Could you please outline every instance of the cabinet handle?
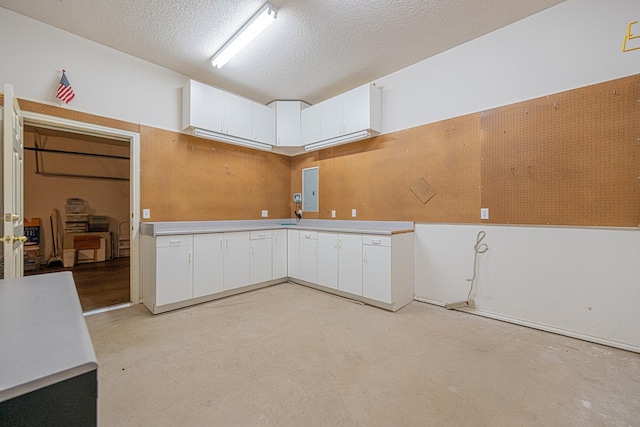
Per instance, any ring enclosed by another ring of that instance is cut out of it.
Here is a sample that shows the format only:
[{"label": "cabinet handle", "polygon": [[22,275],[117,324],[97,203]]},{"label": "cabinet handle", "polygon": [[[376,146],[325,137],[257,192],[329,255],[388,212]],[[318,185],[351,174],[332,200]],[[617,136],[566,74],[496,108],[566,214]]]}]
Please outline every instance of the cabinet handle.
[{"label": "cabinet handle", "polygon": [[338,245],[341,250],[342,247],[342,238],[339,238],[339,245]]},{"label": "cabinet handle", "polygon": [[250,250],[251,255],[255,254],[254,253],[254,247],[252,244]]},{"label": "cabinet handle", "polygon": [[192,253],[190,250],[189,255],[189,263],[193,262],[192,261]]},{"label": "cabinet handle", "polygon": [[266,237],[266,234],[264,233],[258,233],[258,237]]},{"label": "cabinet handle", "polygon": [[228,248],[229,246],[229,239],[227,238],[225,238],[225,247]]},{"label": "cabinet handle", "polygon": [[223,247],[223,240],[221,237],[220,242],[220,248],[222,251]]},{"label": "cabinet handle", "polygon": [[314,255],[317,254],[317,245],[314,245],[313,249],[313,253]]},{"label": "cabinet handle", "polygon": [[372,244],[377,245],[381,244],[381,239],[372,239]]},{"label": "cabinet handle", "polygon": [[367,255],[366,251],[363,251],[363,260],[366,264],[367,260]]},{"label": "cabinet handle", "polygon": [[180,246],[181,242],[181,240],[170,240],[169,244],[171,245],[169,246]]},{"label": "cabinet handle", "polygon": [[338,248],[338,238],[335,238],[334,241],[334,247]]}]

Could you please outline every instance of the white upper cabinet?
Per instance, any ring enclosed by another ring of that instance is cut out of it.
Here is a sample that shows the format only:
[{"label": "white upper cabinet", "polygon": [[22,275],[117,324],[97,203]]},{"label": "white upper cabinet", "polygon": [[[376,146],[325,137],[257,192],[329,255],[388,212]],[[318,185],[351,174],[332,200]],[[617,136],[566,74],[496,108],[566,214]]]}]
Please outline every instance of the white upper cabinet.
[{"label": "white upper cabinet", "polygon": [[254,141],[264,142],[272,145],[276,145],[276,120],[275,111],[270,107],[262,105],[256,103],[252,103],[252,129],[253,133],[251,137]]},{"label": "white upper cabinet", "polygon": [[271,108],[239,96],[189,79],[182,89],[182,129],[194,128],[226,135],[248,141],[255,141],[275,145],[275,113]]},{"label": "white upper cabinet", "polygon": [[320,107],[320,140],[325,140],[339,135],[343,133],[343,96],[341,95],[336,97],[326,100],[318,104]]},{"label": "white upper cabinet", "polygon": [[382,110],[380,89],[370,83],[354,89],[310,107],[302,111],[301,132],[303,145],[321,141],[326,141],[357,132],[367,130],[374,134],[379,133],[381,129]]},{"label": "white upper cabinet", "polygon": [[320,141],[320,111],[321,105],[319,104],[306,108],[301,113],[301,144],[304,145],[313,142]]},{"label": "white upper cabinet", "polygon": [[276,146],[294,147],[301,146],[301,112],[310,105],[300,101],[275,101],[268,105],[274,109],[276,118]]},{"label": "white upper cabinet", "polygon": [[224,132],[224,92],[216,88],[191,80],[189,80],[182,89],[182,128],[185,129],[191,127],[204,129],[216,132]]},{"label": "white upper cabinet", "polygon": [[224,93],[224,118],[225,126],[224,133],[234,136],[246,139],[252,139],[252,101],[229,93]]}]

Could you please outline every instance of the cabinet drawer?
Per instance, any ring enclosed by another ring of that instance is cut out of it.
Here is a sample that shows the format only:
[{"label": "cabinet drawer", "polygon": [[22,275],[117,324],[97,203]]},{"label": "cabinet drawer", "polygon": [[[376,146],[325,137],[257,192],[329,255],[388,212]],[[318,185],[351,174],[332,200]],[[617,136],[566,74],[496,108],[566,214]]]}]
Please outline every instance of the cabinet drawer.
[{"label": "cabinet drawer", "polygon": [[189,235],[173,235],[169,236],[158,236],[156,239],[156,248],[167,247],[179,247],[187,245],[192,246],[193,236]]},{"label": "cabinet drawer", "polygon": [[300,230],[300,239],[308,239],[317,240],[317,231]]},{"label": "cabinet drawer", "polygon": [[391,236],[385,235],[363,235],[363,245],[383,246],[387,246],[387,247],[391,246]]},{"label": "cabinet drawer", "polygon": [[258,231],[251,231],[250,234],[250,239],[252,240],[265,239],[271,239],[272,237],[272,230],[260,230]]}]

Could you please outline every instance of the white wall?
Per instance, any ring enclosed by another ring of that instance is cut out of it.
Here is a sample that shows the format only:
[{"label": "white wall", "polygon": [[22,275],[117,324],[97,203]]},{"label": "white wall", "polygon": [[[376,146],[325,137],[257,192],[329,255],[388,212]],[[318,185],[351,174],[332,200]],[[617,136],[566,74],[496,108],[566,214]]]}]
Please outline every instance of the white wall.
[{"label": "white wall", "polygon": [[[570,0],[467,43],[377,80],[376,84],[382,88],[383,108],[383,132],[386,133],[501,106],[635,74],[640,72],[640,51],[622,53],[622,42],[629,23],[640,19],[640,8],[637,0]],[[640,27],[636,24],[636,33],[640,32]]]},{"label": "white wall", "polygon": [[484,230],[486,235],[483,241],[490,247],[487,252],[479,255],[476,294],[476,313],[504,320],[640,352],[640,311],[637,306],[640,298],[640,230],[551,227],[471,225],[417,224],[415,240],[416,296],[440,304],[465,300],[471,284],[466,280],[473,275],[474,247],[479,230]]},{"label": "white wall", "polygon": [[186,76],[52,27],[0,7],[0,87],[7,83],[12,84],[17,97],[60,106],[60,102],[55,96],[62,69],[66,69],[68,77],[76,95],[75,99],[65,108],[169,130],[180,130],[181,87],[188,80]]}]

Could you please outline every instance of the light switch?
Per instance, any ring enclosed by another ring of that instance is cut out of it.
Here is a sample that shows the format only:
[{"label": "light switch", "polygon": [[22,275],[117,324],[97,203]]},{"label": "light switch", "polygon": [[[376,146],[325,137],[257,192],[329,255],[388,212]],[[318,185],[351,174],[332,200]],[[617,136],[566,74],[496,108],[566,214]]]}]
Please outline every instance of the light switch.
[{"label": "light switch", "polygon": [[262,210],[262,216],[263,218],[267,218],[268,216],[268,210]]},{"label": "light switch", "polygon": [[331,217],[334,218],[336,217],[336,212],[337,211],[333,210],[331,212]]},{"label": "light switch", "polygon": [[481,220],[485,220],[489,219],[489,208],[481,208]]},{"label": "light switch", "polygon": [[356,215],[356,209],[352,209],[352,217],[354,217],[355,219]]},{"label": "light switch", "polygon": [[150,209],[143,209],[143,219],[150,219]]}]

